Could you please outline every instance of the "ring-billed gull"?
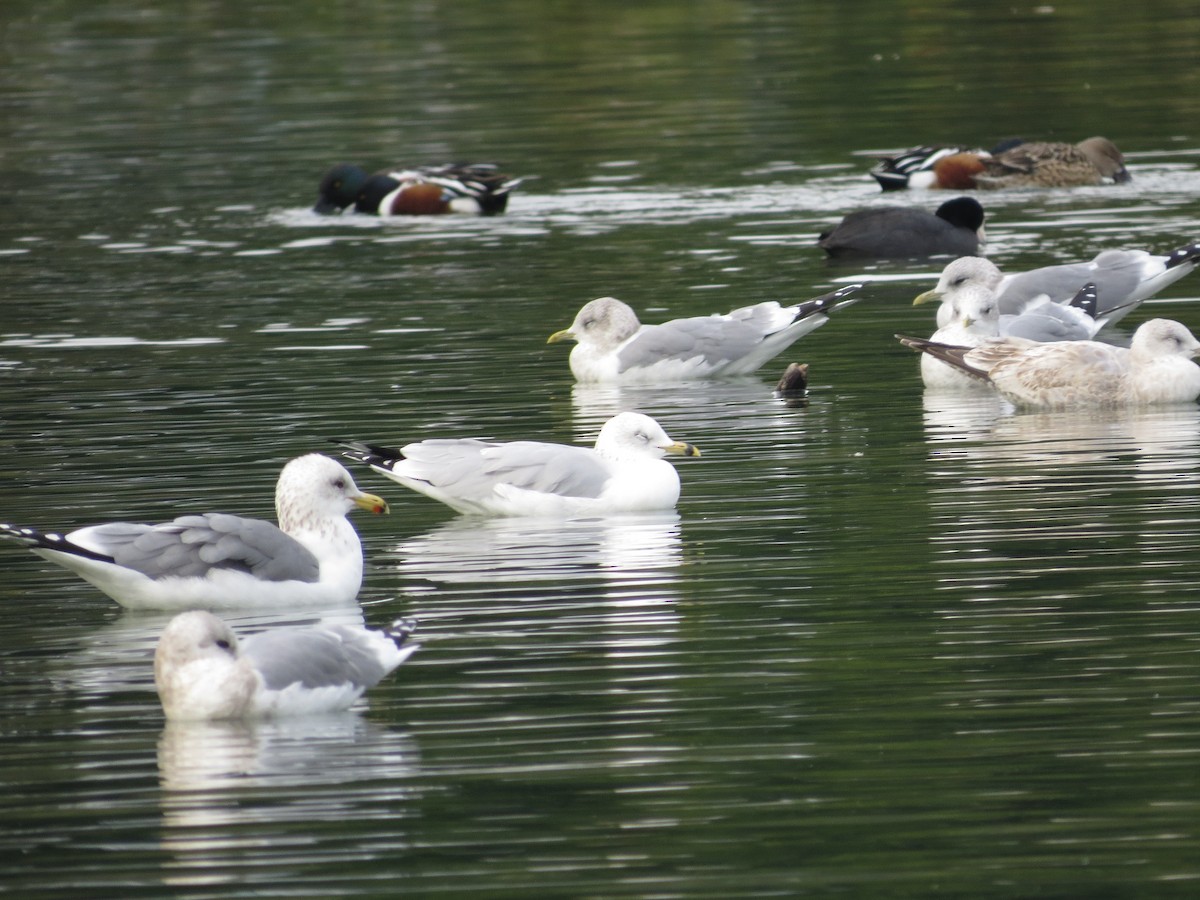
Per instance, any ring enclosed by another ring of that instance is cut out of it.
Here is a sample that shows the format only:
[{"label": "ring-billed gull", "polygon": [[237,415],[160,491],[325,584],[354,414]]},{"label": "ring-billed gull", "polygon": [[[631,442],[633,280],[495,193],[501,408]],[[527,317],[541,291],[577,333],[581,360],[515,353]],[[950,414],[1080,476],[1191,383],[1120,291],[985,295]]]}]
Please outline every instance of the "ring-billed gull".
[{"label": "ring-billed gull", "polygon": [[919,207],[887,207],[859,210],[846,215],[836,227],[820,235],[817,243],[830,257],[861,256],[880,258],[918,257],[941,255],[963,256],[976,254],[984,240],[984,210],[976,199],[969,197],[957,197],[942,203],[933,214]]},{"label": "ring-billed gull", "polygon": [[1193,402],[1200,396],[1200,367],[1191,360],[1200,353],[1200,343],[1184,325],[1169,319],[1151,319],[1141,325],[1135,332],[1129,349],[1093,341],[1041,343],[1012,337],[991,340],[971,349],[897,335],[904,345],[939,359],[993,385],[1006,398],[1018,406],[1046,409],[1130,406]]},{"label": "ring-billed gull", "polygon": [[[1109,325],[1115,324],[1144,301],[1194,270],[1200,262],[1200,243],[1193,242],[1164,255],[1155,255],[1143,250],[1105,250],[1088,262],[1048,266],[1020,273],[1004,274],[989,260],[978,257],[966,257],[955,260],[945,267],[935,288],[919,296],[914,304],[940,299],[966,283],[984,284],[996,292],[1001,315],[1021,313],[1033,302],[1045,298],[1058,303],[1068,302],[1086,282],[1095,283],[1097,291],[1097,307],[1094,316]],[[945,305],[939,311],[938,325],[945,324],[953,313]]]},{"label": "ring-billed gull", "polygon": [[668,454],[698,457],[701,452],[691,444],[672,440],[652,417],[625,411],[610,419],[602,428],[593,448],[529,441],[500,443],[471,439],[431,439],[409,444],[398,450],[356,442],[338,441],[347,457],[367,464],[382,475],[465,514],[571,516],[664,510],[674,508],[680,493],[679,473],[663,457]]},{"label": "ring-billed gull", "polygon": [[398,621],[382,632],[345,624],[274,628],[239,640],[226,622],[209,612],[196,610],[179,614],[168,623],[157,644],[154,662],[155,684],[166,718],[174,720],[232,719],[326,713],[348,709],[368,688],[375,686],[420,647],[408,640],[415,628],[413,620]]},{"label": "ring-billed gull", "polygon": [[277,526],[267,521],[217,513],[182,516],[169,523],[153,525],[116,522],[82,528],[64,536],[0,523],[0,534],[17,539],[44,558],[69,569],[127,608],[168,609],[334,605],[353,602],[361,586],[364,562],[359,537],[345,515],[356,507],[385,514],[389,507],[380,497],[360,491],[349,472],[338,462],[321,454],[309,454],[289,461],[280,473],[276,489]]},{"label": "ring-billed gull", "polygon": [[547,343],[576,340],[569,357],[570,370],[579,382],[665,383],[700,378],[751,374],[800,338],[826,323],[832,313],[856,302],[858,298],[845,299],[863,287],[857,283],[797,305],[784,306],[772,301],[736,309],[729,313],[678,319],[655,325],[642,325],[633,309],[616,298],[604,297],[589,302],[580,310],[569,328],[551,334]]},{"label": "ring-billed gull", "polygon": [[380,171],[369,176],[361,167],[344,163],[333,166],[322,178],[314,211],[323,214],[338,213],[353,205],[356,212],[383,216],[440,214],[453,212],[486,215],[495,215],[505,212],[509,194],[523,180],[505,175],[493,164],[454,164]]},{"label": "ring-billed gull", "polygon": [[[943,309],[948,307],[952,314],[948,322],[938,328],[929,340],[933,343],[969,347],[978,346],[988,340],[1001,337],[1017,337],[1040,342],[1071,340],[1091,340],[1104,323],[1093,318],[1087,310],[1095,308],[1096,293],[1094,284],[1086,284],[1069,304],[1057,304],[1045,299],[1019,314],[1000,316],[994,291],[982,284],[967,281],[942,297]],[[919,361],[922,379],[926,387],[938,389],[977,389],[983,385],[979,380],[932,355],[922,354]]]}]

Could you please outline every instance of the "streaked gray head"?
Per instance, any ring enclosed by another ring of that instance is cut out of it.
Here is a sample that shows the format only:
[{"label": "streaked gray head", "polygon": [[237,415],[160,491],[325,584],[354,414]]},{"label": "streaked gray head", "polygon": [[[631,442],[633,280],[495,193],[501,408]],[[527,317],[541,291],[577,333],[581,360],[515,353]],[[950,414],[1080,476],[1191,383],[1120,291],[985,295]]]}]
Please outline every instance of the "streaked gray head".
[{"label": "streaked gray head", "polygon": [[356,506],[378,512],[387,512],[387,504],[375,495],[366,494],[359,489],[350,473],[340,463],[323,454],[310,454],[290,460],[281,471],[276,488],[276,508],[279,527],[287,533],[302,523],[307,525],[346,516]]},{"label": "streaked gray head", "polygon": [[579,312],[568,330],[576,340],[582,342],[586,341],[601,347],[615,347],[638,331],[640,327],[639,319],[633,309],[623,302],[613,297],[602,297],[589,302]]},{"label": "streaked gray head", "polygon": [[200,659],[219,659],[224,657],[231,661],[236,659],[238,654],[238,641],[231,628],[221,619],[207,611],[194,610],[179,614],[170,621],[160,637],[155,654],[156,669],[166,665],[178,667]]},{"label": "streaked gray head", "polygon": [[955,291],[966,285],[978,285],[994,290],[1002,278],[1002,273],[994,263],[982,257],[961,257],[948,264],[943,271],[935,290],[942,293]]},{"label": "streaked gray head", "polygon": [[1145,322],[1137,328],[1132,339],[1130,349],[1134,355],[1146,358],[1159,358],[1169,356],[1193,357],[1200,353],[1200,344],[1187,327],[1177,321],[1166,319],[1152,319]]}]

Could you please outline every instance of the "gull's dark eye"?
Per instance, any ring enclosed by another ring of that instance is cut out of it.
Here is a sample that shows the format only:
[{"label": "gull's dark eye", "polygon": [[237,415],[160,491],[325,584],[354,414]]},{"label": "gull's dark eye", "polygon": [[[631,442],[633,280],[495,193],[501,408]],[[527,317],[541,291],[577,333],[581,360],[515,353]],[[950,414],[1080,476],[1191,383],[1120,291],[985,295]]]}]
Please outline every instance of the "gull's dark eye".
[{"label": "gull's dark eye", "polygon": [[332,484],[336,489],[341,490],[346,490],[347,484],[344,478],[339,477],[332,482]]},{"label": "gull's dark eye", "polygon": [[223,639],[219,639],[215,642],[217,647],[227,651],[231,649],[231,644],[227,641]]}]

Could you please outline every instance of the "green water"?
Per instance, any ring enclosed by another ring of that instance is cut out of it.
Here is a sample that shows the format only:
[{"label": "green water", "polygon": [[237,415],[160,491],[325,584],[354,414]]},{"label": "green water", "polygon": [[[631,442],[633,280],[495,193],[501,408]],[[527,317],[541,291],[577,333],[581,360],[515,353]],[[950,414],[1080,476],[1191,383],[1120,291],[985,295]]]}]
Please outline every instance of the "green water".
[{"label": "green water", "polygon": [[[141,896],[1140,897],[1194,894],[1196,799],[1200,411],[1193,407],[1135,414],[1016,416],[992,400],[923,398],[916,361],[891,335],[932,332],[932,315],[909,300],[932,285],[942,261],[829,265],[813,247],[816,234],[853,208],[930,199],[883,197],[866,175],[872,152],[936,139],[986,143],[1007,135],[1073,140],[1103,132],[1128,153],[1130,186],[987,196],[989,255],[1007,270],[1083,258],[1111,245],[1166,251],[1200,236],[1199,21],[1189,4],[1009,6],[705,2],[694,4],[296,4],[13,3],[0,14],[0,285],[0,519],[60,530],[115,518],[154,521],[205,508],[268,516],[279,466],[335,436],[395,443],[431,435],[588,441],[614,411],[639,408],[705,453],[679,464],[684,491],[676,514],[573,523],[474,522],[356,468],[360,485],[391,500],[392,516],[356,520],[366,548],[365,621],[417,616],[424,648],[350,716],[270,724],[166,729],[151,685],[150,654],[166,615],[136,615],[16,547],[0,547],[0,852],[0,889],[22,897]],[[666,388],[575,387],[562,348],[544,344],[589,298],[615,294],[651,320],[726,310],[758,299],[800,300],[864,279],[863,299],[749,379]],[[375,165],[492,159],[527,177],[504,218],[359,222],[310,216],[318,177],[335,160]],[[1200,330],[1196,281],[1183,280],[1124,324],[1166,314]],[[809,405],[788,406],[771,389],[791,360],[811,364]],[[240,629],[306,617],[231,616]]]}]

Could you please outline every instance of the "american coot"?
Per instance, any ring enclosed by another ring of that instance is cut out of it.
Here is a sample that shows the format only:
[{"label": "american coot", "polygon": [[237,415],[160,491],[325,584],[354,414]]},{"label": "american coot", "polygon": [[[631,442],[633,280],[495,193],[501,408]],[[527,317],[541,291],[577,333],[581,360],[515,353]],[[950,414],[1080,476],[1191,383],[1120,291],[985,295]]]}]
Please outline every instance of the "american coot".
[{"label": "american coot", "polygon": [[848,214],[836,228],[819,236],[818,245],[831,256],[866,256],[880,258],[917,257],[940,255],[975,255],[984,241],[984,210],[977,200],[969,197],[958,197],[944,202],[934,213],[915,207],[888,207],[858,211]]},{"label": "american coot", "polygon": [[314,211],[323,214],[339,213],[353,205],[355,212],[385,216],[460,213],[494,215],[505,212],[509,193],[523,180],[503,174],[494,164],[453,164],[405,169],[385,170],[369,175],[360,167],[344,163],[333,166],[322,178]]},{"label": "american coot", "polygon": [[578,342],[570,354],[569,365],[576,379],[582,382],[668,383],[717,376],[744,375],[755,371],[801,337],[824,324],[832,313],[855,302],[857,298],[845,299],[860,289],[862,285],[851,285],[798,305],[784,306],[772,301],[733,310],[729,313],[672,320],[659,325],[641,325],[635,312],[626,304],[610,296],[591,301],[580,310],[570,327],[549,336],[548,344],[570,339]]}]

